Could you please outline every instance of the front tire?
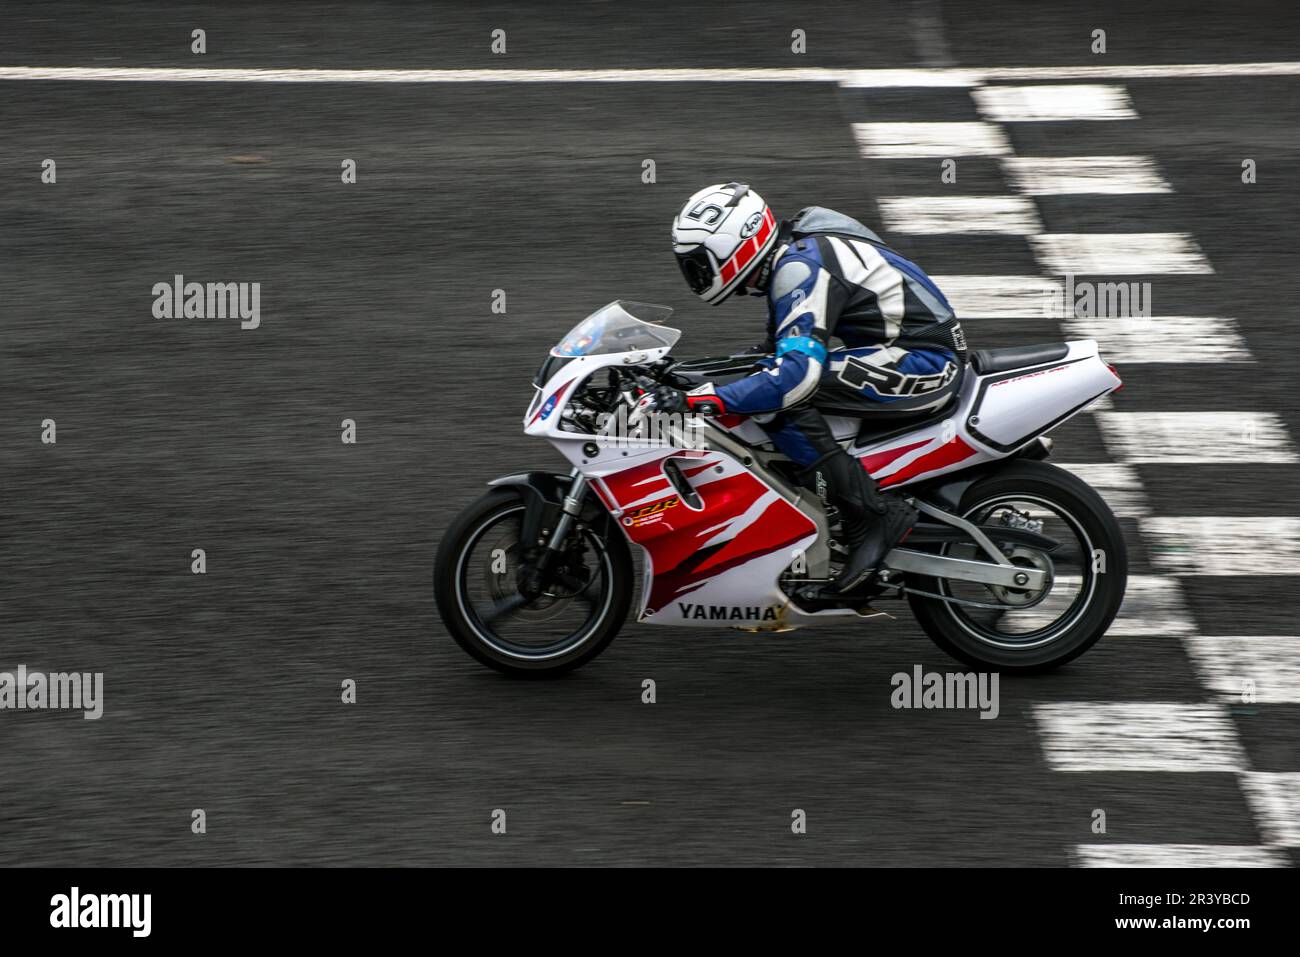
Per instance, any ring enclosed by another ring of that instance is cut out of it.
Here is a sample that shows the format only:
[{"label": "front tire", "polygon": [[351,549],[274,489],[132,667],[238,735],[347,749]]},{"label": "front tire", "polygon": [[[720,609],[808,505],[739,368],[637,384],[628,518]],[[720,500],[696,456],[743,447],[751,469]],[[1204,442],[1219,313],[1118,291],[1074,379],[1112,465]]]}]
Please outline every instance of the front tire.
[{"label": "front tire", "polygon": [[590,527],[570,532],[563,576],[542,596],[529,602],[517,589],[519,567],[533,556],[537,544],[520,542],[522,519],[528,503],[520,489],[502,486],[487,493],[459,514],[439,544],[434,573],[435,595],[442,620],[458,645],[482,664],[511,676],[532,678],[553,677],[574,670],[600,654],[616,636],[629,612],[634,571],[626,543],[616,530],[606,538]]},{"label": "front tire", "polygon": [[[1021,546],[1012,550],[1010,561],[1050,571],[1051,584],[1039,594],[993,586],[964,585],[926,577],[909,576],[908,586],[927,592],[1003,605],[1001,610],[987,610],[914,594],[908,596],[914,616],[929,636],[942,650],[966,664],[1012,673],[1033,673],[1052,670],[1084,653],[1104,635],[1121,606],[1127,582],[1127,558],[1121,528],[1105,501],[1081,479],[1062,469],[1039,461],[1014,461],[974,484],[964,493],[958,513],[979,525],[996,524],[1005,514],[1045,522],[1041,532],[1063,542],[1061,549],[1044,554]],[[973,546],[957,546],[966,558],[987,557]]]}]

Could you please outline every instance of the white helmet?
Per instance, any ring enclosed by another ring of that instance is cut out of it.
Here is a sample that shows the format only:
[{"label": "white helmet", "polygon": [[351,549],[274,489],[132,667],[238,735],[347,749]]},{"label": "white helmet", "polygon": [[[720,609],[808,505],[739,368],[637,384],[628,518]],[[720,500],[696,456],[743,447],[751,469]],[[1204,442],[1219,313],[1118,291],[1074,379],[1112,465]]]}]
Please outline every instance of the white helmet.
[{"label": "white helmet", "polygon": [[759,265],[776,244],[778,230],[774,216],[763,199],[746,185],[733,182],[706,187],[692,195],[674,220],[672,234],[675,256],[691,290],[707,303],[718,304],[730,296]]}]

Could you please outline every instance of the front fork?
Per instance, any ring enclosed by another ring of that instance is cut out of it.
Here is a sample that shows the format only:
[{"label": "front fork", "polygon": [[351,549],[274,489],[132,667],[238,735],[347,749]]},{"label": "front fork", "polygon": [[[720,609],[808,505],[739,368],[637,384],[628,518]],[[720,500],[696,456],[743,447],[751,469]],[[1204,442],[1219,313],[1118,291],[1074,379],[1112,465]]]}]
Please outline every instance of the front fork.
[{"label": "front fork", "polygon": [[519,591],[531,600],[541,595],[550,583],[552,574],[564,551],[569,531],[581,511],[588,483],[587,477],[576,468],[571,471],[571,483],[568,493],[563,500],[559,514],[540,557],[532,566],[522,571],[519,581]]}]

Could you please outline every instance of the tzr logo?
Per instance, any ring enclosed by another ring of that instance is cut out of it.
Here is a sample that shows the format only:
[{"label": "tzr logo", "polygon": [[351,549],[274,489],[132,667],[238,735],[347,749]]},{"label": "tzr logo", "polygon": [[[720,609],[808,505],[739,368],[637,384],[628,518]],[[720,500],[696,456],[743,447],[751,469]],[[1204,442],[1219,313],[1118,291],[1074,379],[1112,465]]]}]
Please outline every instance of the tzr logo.
[{"label": "tzr logo", "polygon": [[747,239],[755,233],[763,222],[763,212],[757,212],[748,219],[741,230],[740,235],[740,239]]},{"label": "tzr logo", "polygon": [[677,506],[679,502],[677,495],[672,497],[636,509],[626,515],[623,519],[623,523],[628,526],[638,526],[662,520],[662,512]]},{"label": "tzr logo", "polygon": [[697,221],[703,226],[712,228],[716,226],[724,216],[724,210],[716,204],[702,200],[697,203],[685,214],[685,218]]},{"label": "tzr logo", "polygon": [[837,374],[840,381],[857,390],[870,387],[878,394],[904,397],[922,395],[937,391],[951,382],[957,371],[955,364],[948,363],[942,372],[928,375],[906,375],[894,370],[871,365],[854,356],[848,356]]}]

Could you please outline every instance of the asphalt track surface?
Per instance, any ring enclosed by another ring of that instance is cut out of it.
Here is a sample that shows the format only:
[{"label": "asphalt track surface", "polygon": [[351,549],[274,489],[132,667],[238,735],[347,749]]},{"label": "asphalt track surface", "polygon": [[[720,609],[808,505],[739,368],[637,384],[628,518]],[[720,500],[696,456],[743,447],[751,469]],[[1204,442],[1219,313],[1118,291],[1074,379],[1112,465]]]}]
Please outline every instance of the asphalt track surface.
[{"label": "asphalt track surface", "polygon": [[[1087,843],[1259,847],[1266,839],[1233,771],[1064,773],[1049,766],[1034,708],[1061,702],[1204,702],[1210,699],[1177,634],[1112,637],[1054,676],[1003,680],[997,721],[966,711],[894,711],[889,676],[910,669],[958,670],[910,620],[770,636],[632,626],[584,671],[554,683],[509,682],[471,662],[449,639],[434,612],[429,571],[442,528],[493,476],[561,460],[519,434],[530,377],[550,343],[591,309],[620,296],[678,307],[687,353],[708,354],[753,339],[762,315],[743,298],[707,312],[688,297],[667,248],[667,224],[683,198],[704,182],[751,181],[781,214],[815,202],[879,223],[879,198],[939,191],[933,166],[863,157],[852,122],[977,118],[967,90],[853,90],[817,83],[299,85],[0,81],[0,669],[104,671],[105,715],[0,711],[0,845],[16,864],[663,864],[1068,866]],[[336,4],[6,4],[0,11],[0,66],[523,68],[1047,66],[1288,60],[1300,56],[1300,13],[1278,2],[1170,7],[1112,2],[1088,5],[801,4],[714,10],[695,4],[577,4],[562,17],[524,5]],[[1294,185],[1300,158],[1300,76],[1127,80],[1140,123],[1022,125],[1011,134],[1021,155],[1142,154],[1154,157],[1175,192],[1157,197],[1043,197],[1038,209],[1051,232],[1187,231],[1214,265],[1214,274],[1156,277],[1161,313],[1234,317],[1252,357],[1248,363],[1132,363],[1117,411],[1263,410],[1300,435],[1293,306],[1300,299]],[[1139,464],[1152,511],[1177,516],[1300,516],[1294,463]],[[1203,635],[1295,635],[1295,574],[1183,578],[1188,615]],[[935,275],[1041,273],[1024,237],[900,236],[885,234]],[[175,276],[262,283],[262,324],[152,318],[152,285]],[[1231,713],[1248,768],[1273,775],[1300,771],[1300,705],[1281,701]],[[973,320],[966,333],[979,346],[1060,339],[1051,320]],[[1112,462],[1094,417],[1081,416],[1055,434],[1063,462]],[[963,193],[1005,192],[996,165],[976,159],[963,166]],[[1125,519],[1135,573],[1160,570],[1133,518]],[[1242,187],[1240,158],[1256,158],[1260,182]],[[489,55],[489,32],[508,30],[508,55]],[[207,29],[209,53],[189,55],[192,28]],[[808,54],[789,53],[791,29],[808,30]],[[57,186],[39,182],[42,158],[57,159]],[[1110,53],[1093,57],[1088,37],[1106,28]],[[207,550],[207,575],[190,574],[191,549]],[[357,160],[358,183],[339,183],[341,159]],[[341,419],[358,422],[356,446],[339,442]],[[808,834],[790,834],[793,808],[808,812]],[[39,443],[44,418],[57,420],[57,445]],[[357,681],[358,704],[340,704],[341,681]],[[1092,809],[1107,810],[1108,834],[1090,832]],[[496,288],[508,292],[507,317],[489,311]],[[489,832],[495,808],[507,810],[508,834]],[[193,808],[207,811],[207,834],[190,833]],[[643,679],[657,682],[658,704],[641,704]],[[657,161],[657,183],[641,183],[643,159]],[[1273,847],[1275,862],[1295,863],[1295,848]]]}]

